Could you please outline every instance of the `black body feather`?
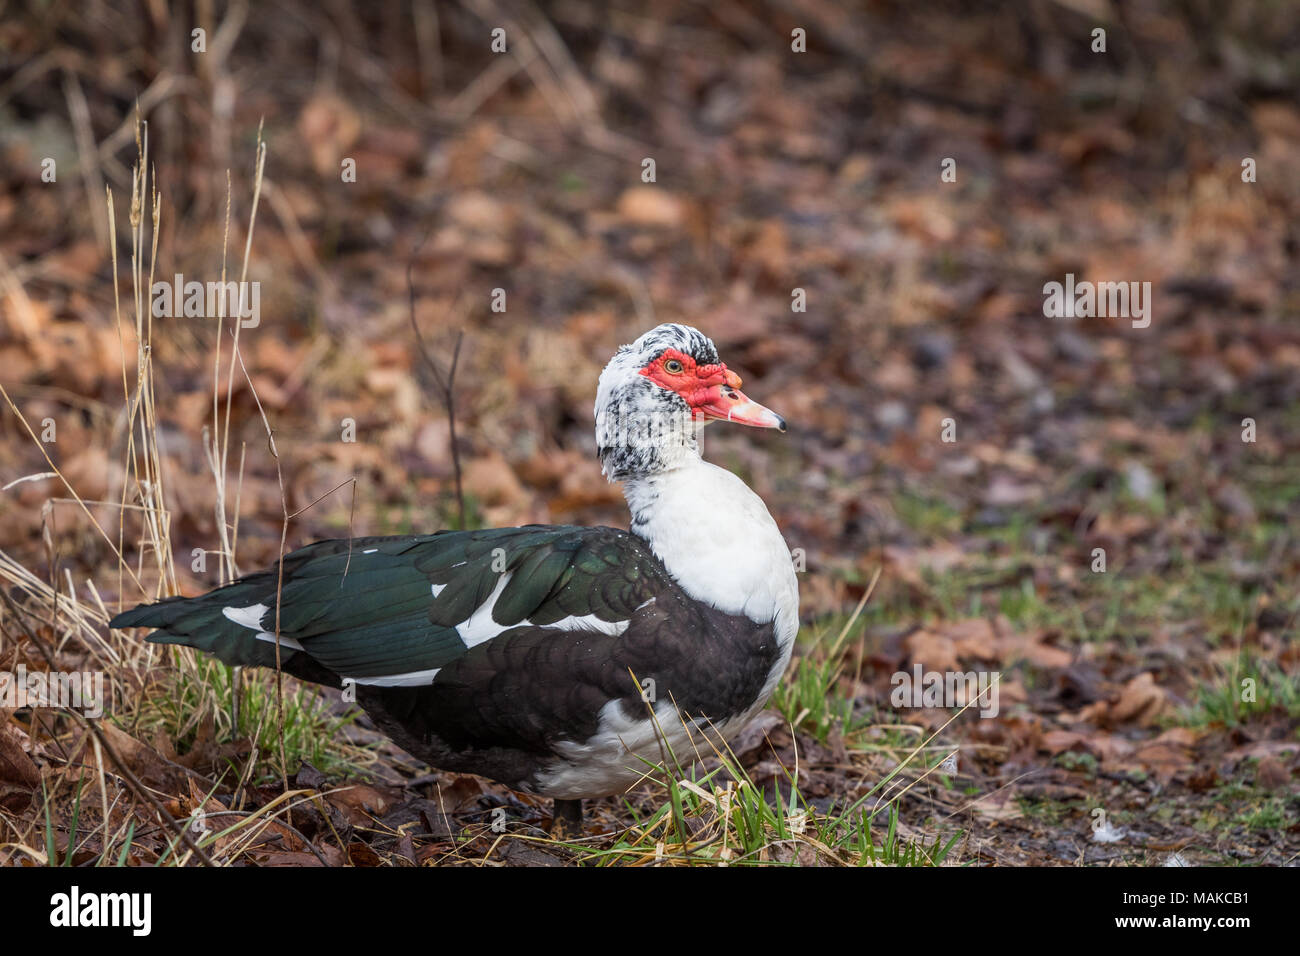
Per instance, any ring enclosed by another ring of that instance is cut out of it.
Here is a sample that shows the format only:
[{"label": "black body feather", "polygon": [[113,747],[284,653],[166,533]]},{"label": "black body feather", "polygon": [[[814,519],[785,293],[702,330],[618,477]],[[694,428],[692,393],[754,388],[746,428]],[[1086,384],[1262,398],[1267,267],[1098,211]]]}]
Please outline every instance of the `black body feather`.
[{"label": "black body feather", "polygon": [[[357,701],[400,746],[438,768],[486,775],[523,790],[536,789],[538,773],[557,761],[557,744],[586,741],[596,733],[602,709],[614,700],[628,719],[647,714],[642,682],[650,680],[659,699],[671,699],[685,715],[720,722],[753,706],[779,656],[774,627],[718,611],[685,595],[644,540],[612,528],[526,526],[521,528],[321,541],[285,556],[279,622],[281,666],[287,674],[335,687],[354,680]],[[110,627],[155,627],[150,641],[194,646],[230,664],[275,667],[276,566],[195,598],[172,598],[117,615]],[[492,607],[492,635],[468,646],[457,630],[491,595],[504,573],[511,576]],[[243,609],[265,604],[260,633],[227,617],[226,609]],[[372,681],[437,669],[437,674],[415,686],[380,686]],[[616,635],[565,621],[589,617],[626,628]]]}]

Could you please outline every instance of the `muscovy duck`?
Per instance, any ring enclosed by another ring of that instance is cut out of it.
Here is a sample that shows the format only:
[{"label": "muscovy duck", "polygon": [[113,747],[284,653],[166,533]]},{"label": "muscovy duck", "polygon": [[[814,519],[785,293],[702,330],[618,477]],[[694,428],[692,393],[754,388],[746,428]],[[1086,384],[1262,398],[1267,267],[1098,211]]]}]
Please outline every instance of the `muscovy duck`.
[{"label": "muscovy duck", "polygon": [[[556,800],[553,831],[581,833],[583,798],[612,794],[633,784],[663,758],[665,742],[679,756],[694,754],[692,734],[735,734],[765,704],[787,666],[798,627],[798,587],[790,551],[760,498],[735,475],[701,459],[698,430],[711,419],[785,431],[783,418],[740,392],[741,379],[721,362],[713,342],[693,327],[664,323],[619,350],[600,376],[595,408],[598,453],[605,477],[623,483],[632,518],[629,532],[607,527],[540,526],[319,541],[284,556],[279,620],[281,669],[306,681],[354,690],[355,700],[397,744],[437,769],[478,774]],[[110,627],[154,627],[150,642],[194,646],[232,665],[275,667],[277,567],[272,567],[195,598],[174,597],[119,614]]]}]

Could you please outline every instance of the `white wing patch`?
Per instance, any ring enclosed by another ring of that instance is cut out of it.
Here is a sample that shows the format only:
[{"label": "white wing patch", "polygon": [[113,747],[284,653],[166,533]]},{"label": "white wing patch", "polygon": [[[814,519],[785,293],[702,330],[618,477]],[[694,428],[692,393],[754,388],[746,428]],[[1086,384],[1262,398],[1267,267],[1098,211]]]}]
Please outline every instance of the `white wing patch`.
[{"label": "white wing patch", "polygon": [[[582,616],[570,616],[549,624],[535,626],[565,630],[588,630],[615,636],[623,635],[631,622],[626,620],[612,622],[606,621],[593,614]],[[519,626],[534,626],[528,621],[523,621]]]},{"label": "white wing patch", "polygon": [[[498,600],[511,579],[513,572],[501,573],[494,589],[484,602],[464,621],[454,628],[468,649],[495,637],[508,628],[494,618],[493,611]],[[534,625],[529,619],[522,620],[510,627],[523,627],[534,626],[559,630],[587,630],[614,636],[623,635],[631,621],[606,621],[593,614],[579,616],[572,615],[552,623],[543,625]],[[432,585],[433,596],[437,597],[445,585]]]},{"label": "white wing patch", "polygon": [[[279,642],[282,648],[287,648],[298,651],[304,650],[303,646],[297,640],[287,637],[282,634]],[[254,636],[258,639],[274,644],[276,640],[274,633],[265,632],[261,632]]]},{"label": "white wing patch", "polygon": [[226,618],[239,625],[257,631],[262,631],[261,620],[269,609],[267,605],[260,603],[243,608],[227,607],[223,608],[223,614]]},{"label": "white wing patch", "polygon": [[433,668],[424,670],[409,672],[393,675],[386,675],[370,677],[355,677],[343,678],[356,684],[385,687],[408,686],[417,686],[431,684],[441,668]]},{"label": "white wing patch", "polygon": [[512,573],[501,573],[495,587],[486,600],[464,621],[455,628],[467,648],[471,648],[494,637],[503,630],[503,626],[497,623],[492,616],[492,611],[496,603],[512,576]]},{"label": "white wing patch", "polygon": [[[263,630],[261,621],[270,609],[267,605],[260,603],[243,608],[227,607],[223,609],[223,614],[226,618],[239,625],[257,631],[254,638],[274,644],[276,640],[275,635]],[[281,635],[279,642],[282,648],[300,651],[305,650],[297,640]]]}]

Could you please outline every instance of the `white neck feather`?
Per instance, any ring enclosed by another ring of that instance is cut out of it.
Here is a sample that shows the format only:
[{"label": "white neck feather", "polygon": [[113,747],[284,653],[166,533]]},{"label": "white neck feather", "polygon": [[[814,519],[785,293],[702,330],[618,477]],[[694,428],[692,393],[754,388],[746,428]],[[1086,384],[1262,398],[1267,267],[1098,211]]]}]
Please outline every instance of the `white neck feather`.
[{"label": "white neck feather", "polygon": [[708,603],[728,614],[743,614],[760,624],[775,620],[777,637],[786,650],[798,629],[798,587],[791,556],[779,529],[760,498],[732,473],[694,457],[679,467],[627,481],[624,490],[633,518],[631,530],[645,540],[689,596]]}]

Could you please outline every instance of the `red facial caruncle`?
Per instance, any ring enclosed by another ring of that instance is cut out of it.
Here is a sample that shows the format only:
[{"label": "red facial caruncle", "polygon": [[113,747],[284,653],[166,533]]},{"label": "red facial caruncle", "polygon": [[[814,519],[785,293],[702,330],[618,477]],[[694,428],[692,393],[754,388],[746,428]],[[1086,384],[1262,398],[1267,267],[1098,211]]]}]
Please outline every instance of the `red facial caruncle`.
[{"label": "red facial caruncle", "polygon": [[785,429],[785,422],[778,414],[745,396],[739,389],[742,379],[723,364],[698,364],[693,356],[669,347],[638,372],[661,387],[676,393],[685,401],[695,418],[705,420],[724,420],[755,427]]}]

